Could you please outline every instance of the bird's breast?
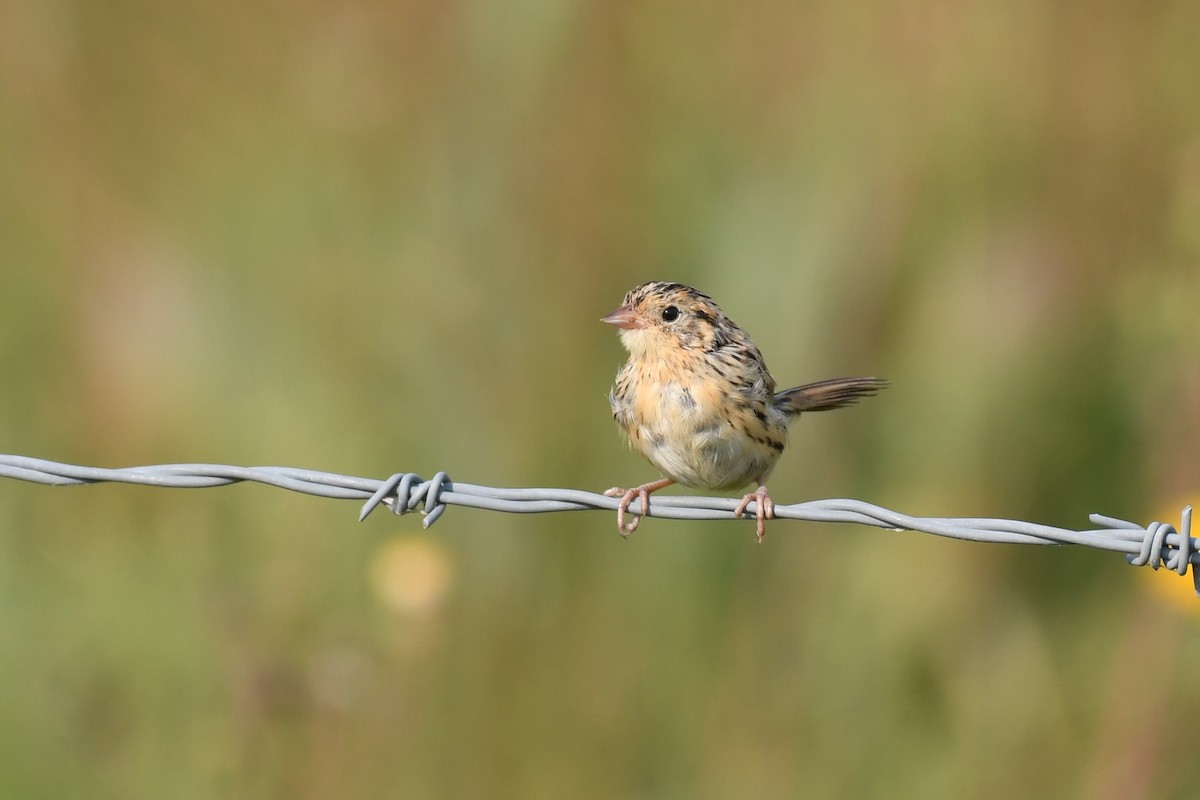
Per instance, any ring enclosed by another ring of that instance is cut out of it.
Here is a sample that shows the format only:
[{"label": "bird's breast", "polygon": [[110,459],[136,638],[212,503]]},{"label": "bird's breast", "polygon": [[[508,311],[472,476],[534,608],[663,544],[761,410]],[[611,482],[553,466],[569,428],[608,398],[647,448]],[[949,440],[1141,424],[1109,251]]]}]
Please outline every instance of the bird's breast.
[{"label": "bird's breast", "polygon": [[779,447],[771,446],[764,435],[754,432],[760,421],[724,389],[720,381],[678,371],[669,373],[660,365],[650,365],[640,368],[630,366],[620,376],[611,398],[615,419],[629,437],[632,445],[665,474],[683,485],[715,489],[727,489],[742,486],[768,472],[782,450],[782,431],[778,432]]}]

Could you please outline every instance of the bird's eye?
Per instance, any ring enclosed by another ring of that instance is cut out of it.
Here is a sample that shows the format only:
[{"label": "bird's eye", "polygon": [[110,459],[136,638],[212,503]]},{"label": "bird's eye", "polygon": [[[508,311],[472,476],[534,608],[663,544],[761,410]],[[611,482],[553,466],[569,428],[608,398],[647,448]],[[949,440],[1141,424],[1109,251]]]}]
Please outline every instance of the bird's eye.
[{"label": "bird's eye", "polygon": [[677,306],[671,305],[665,308],[662,312],[662,319],[666,322],[672,322],[679,318],[680,314],[680,310]]}]

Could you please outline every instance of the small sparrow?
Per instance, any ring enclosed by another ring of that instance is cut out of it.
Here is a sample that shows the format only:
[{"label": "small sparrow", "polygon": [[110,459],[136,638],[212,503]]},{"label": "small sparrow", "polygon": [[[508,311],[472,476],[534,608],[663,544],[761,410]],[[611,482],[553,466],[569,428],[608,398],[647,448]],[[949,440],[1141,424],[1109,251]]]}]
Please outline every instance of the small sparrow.
[{"label": "small sparrow", "polygon": [[774,518],[774,507],[764,482],[785,448],[789,422],[802,412],[842,408],[887,387],[887,381],[871,377],[826,380],[776,392],[775,383],[758,348],[709,296],[680,283],[650,282],[632,289],[621,306],[601,319],[616,327],[630,358],[618,374],[609,398],[615,421],[635,448],[666,476],[627,490],[615,486],[604,495],[621,498],[617,511],[617,527],[623,537],[637,530],[641,516],[624,521],[632,500],[641,498],[641,515],[649,515],[649,494],[672,484],[728,491],[755,481],[757,490],[744,496],[734,513],[741,518],[751,501],[756,503],[757,539],[761,544],[765,534],[764,520]]}]

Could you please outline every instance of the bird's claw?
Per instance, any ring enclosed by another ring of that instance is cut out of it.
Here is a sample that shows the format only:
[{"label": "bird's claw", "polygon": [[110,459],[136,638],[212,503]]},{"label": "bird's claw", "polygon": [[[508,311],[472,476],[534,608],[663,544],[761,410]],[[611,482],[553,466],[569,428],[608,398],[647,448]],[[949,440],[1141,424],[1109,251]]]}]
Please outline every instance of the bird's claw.
[{"label": "bird's claw", "polygon": [[604,492],[604,496],[613,497],[621,496],[617,509],[617,526],[619,532],[624,539],[637,530],[641,520],[641,515],[634,515],[631,522],[625,523],[625,516],[632,501],[636,498],[641,498],[643,515],[649,515],[649,490],[645,485],[627,490],[619,487],[614,487]]},{"label": "bird's claw", "polygon": [[760,486],[755,492],[746,494],[734,511],[734,517],[742,518],[746,509],[751,502],[756,502],[756,541],[761,544],[765,537],[765,520],[775,518],[775,504],[769,497],[765,486]]}]

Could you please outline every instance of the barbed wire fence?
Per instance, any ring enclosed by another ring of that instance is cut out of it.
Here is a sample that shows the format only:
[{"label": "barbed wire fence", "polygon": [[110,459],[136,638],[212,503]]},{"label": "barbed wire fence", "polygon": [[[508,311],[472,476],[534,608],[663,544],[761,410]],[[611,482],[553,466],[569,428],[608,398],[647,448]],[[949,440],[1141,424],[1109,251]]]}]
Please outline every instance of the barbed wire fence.
[{"label": "barbed wire fence", "polygon": [[[251,481],[320,497],[365,501],[358,518],[362,521],[381,505],[398,514],[421,511],[425,529],[439,519],[449,505],[511,513],[543,513],[595,510],[615,511],[620,499],[582,490],[555,488],[501,488],[458,483],[442,471],[427,480],[413,473],[398,473],[382,480],[298,468],[269,466],[249,467],[207,464],[168,464],[111,469],[87,467],[13,455],[0,455],[0,477],[58,486],[111,482],[175,488],[205,488]],[[1200,551],[1190,534],[1192,507],[1184,507],[1180,527],[1156,521],[1147,526],[1098,514],[1088,516],[1095,529],[1073,530],[1022,521],[991,518],[948,518],[914,517],[858,500],[828,499],[775,505],[775,517],[802,521],[857,524],[897,531],[911,531],[967,541],[1043,545],[1081,545],[1125,554],[1130,565],[1164,567],[1185,576],[1191,566],[1196,592],[1200,597]],[[730,520],[739,501],[733,498],[694,496],[654,496],[647,515],[661,519]],[[635,514],[642,514],[640,499],[628,509]],[[746,513],[756,510],[752,503]]]}]

